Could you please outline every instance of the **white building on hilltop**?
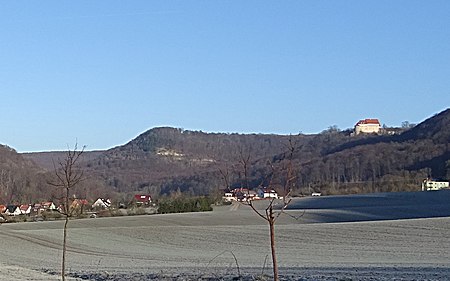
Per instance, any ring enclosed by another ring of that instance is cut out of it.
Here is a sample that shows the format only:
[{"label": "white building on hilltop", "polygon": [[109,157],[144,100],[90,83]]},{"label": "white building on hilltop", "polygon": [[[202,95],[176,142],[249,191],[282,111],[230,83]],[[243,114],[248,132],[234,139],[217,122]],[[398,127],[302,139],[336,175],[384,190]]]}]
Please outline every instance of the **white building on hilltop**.
[{"label": "white building on hilltop", "polygon": [[363,133],[379,133],[381,128],[381,127],[380,123],[378,119],[365,119],[357,122],[354,129],[356,135]]}]

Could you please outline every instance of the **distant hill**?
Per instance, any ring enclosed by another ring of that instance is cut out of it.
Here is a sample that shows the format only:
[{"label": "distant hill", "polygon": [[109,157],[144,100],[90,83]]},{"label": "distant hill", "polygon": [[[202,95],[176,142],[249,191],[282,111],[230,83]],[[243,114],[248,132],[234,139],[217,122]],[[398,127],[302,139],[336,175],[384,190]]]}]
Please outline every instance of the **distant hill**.
[{"label": "distant hill", "polygon": [[40,170],[39,166],[35,165],[35,163],[24,157],[12,148],[8,146],[0,144],[0,159],[1,157],[0,165],[0,169],[3,171],[19,170],[23,169],[25,170],[27,169]]},{"label": "distant hill", "polygon": [[17,202],[30,202],[34,200],[41,199],[43,194],[47,194],[47,187],[43,175],[45,171],[43,169],[8,146],[0,145],[0,204],[4,204]]},{"label": "distant hill", "polygon": [[[283,150],[289,136],[254,134],[233,134],[207,133],[196,131],[190,131],[165,127],[167,128],[155,128],[148,131],[126,144],[109,150],[87,164],[88,170],[96,176],[101,178],[116,191],[123,192],[138,190],[146,190],[152,193],[168,193],[179,190],[193,194],[209,194],[211,190],[221,185],[218,171],[224,167],[236,165],[241,154],[251,155],[252,159],[269,158]],[[298,142],[305,142],[311,136],[293,136]]]},{"label": "distant hill", "polygon": [[[449,146],[450,140],[450,109],[447,109],[399,135],[364,135],[352,136],[351,131],[327,130],[319,134],[288,136],[284,135],[207,133],[166,127],[150,129],[124,145],[104,151],[86,152],[82,164],[87,174],[95,183],[95,188],[86,188],[94,191],[104,188],[117,193],[147,192],[155,195],[160,194],[183,193],[195,195],[204,194],[211,194],[227,187],[225,181],[229,186],[236,187],[243,185],[244,169],[239,160],[248,159],[248,182],[252,186],[268,183],[268,175],[272,173],[271,168],[286,162],[289,139],[295,147],[292,161],[295,174],[295,193],[308,194],[313,190],[328,194],[417,190],[422,179],[428,176],[439,178],[450,178]],[[60,152],[26,154],[24,157],[48,169],[54,167],[51,160],[61,156]],[[282,179],[272,181],[282,185]]]}]

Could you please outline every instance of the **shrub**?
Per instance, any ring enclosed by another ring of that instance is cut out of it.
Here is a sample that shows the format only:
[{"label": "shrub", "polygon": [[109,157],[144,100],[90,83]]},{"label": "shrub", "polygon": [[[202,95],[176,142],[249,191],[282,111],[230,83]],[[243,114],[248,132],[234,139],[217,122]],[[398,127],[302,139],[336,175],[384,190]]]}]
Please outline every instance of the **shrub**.
[{"label": "shrub", "polygon": [[45,220],[53,220],[60,219],[62,218],[62,214],[56,211],[53,211],[49,210],[47,211],[43,211],[41,214],[42,218]]}]

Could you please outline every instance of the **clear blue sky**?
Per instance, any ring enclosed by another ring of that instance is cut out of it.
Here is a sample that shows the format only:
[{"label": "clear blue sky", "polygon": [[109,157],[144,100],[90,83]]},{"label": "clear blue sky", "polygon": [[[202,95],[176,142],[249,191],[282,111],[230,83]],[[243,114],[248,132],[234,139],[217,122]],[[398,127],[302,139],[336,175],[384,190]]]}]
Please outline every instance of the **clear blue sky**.
[{"label": "clear blue sky", "polygon": [[344,129],[352,127],[360,118],[376,118],[388,126],[400,126],[402,121],[418,123],[450,106],[450,1],[378,1],[260,1],[190,0],[170,1],[4,1],[0,3],[0,142],[21,151],[63,150],[77,142],[89,150],[110,148],[127,142],[146,130],[156,126],[170,126],[210,132],[269,133],[283,134],[317,133],[332,125]]}]

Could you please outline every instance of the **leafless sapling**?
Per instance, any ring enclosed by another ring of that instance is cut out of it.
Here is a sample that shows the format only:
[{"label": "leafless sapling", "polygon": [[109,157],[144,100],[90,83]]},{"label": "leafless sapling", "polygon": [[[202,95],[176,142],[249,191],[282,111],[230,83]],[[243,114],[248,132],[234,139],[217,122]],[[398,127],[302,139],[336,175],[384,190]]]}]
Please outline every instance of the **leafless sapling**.
[{"label": "leafless sapling", "polygon": [[[293,172],[292,160],[295,149],[292,139],[289,139],[288,151],[284,156],[284,164],[279,167],[275,167],[273,163],[269,163],[270,171],[264,180],[266,183],[265,188],[273,191],[274,183],[274,178],[277,177],[278,179],[283,178],[281,201],[275,197],[270,197],[267,200],[267,207],[263,210],[258,209],[255,205],[254,201],[248,195],[246,200],[242,203],[249,206],[254,212],[268,223],[270,234],[270,245],[272,260],[274,281],[278,281],[279,279],[278,267],[275,243],[275,223],[282,213],[283,214],[291,201],[290,196],[291,190],[296,177]],[[243,176],[243,184],[249,193],[249,180],[248,175],[251,164],[251,159],[250,154],[244,154],[241,149],[240,156],[240,165],[242,166]],[[263,183],[261,183],[259,187],[263,187]]]},{"label": "leafless sapling", "polygon": [[61,198],[62,205],[58,210],[65,219],[63,230],[63,236],[61,274],[61,279],[65,281],[66,249],[67,251],[67,235],[68,223],[74,208],[71,208],[70,199],[70,193],[73,188],[83,180],[83,171],[78,166],[80,158],[84,151],[85,146],[79,151],[76,143],[72,151],[69,147],[63,160],[59,160],[58,164],[54,164],[55,180],[48,183],[51,185],[59,189],[62,193]]}]

